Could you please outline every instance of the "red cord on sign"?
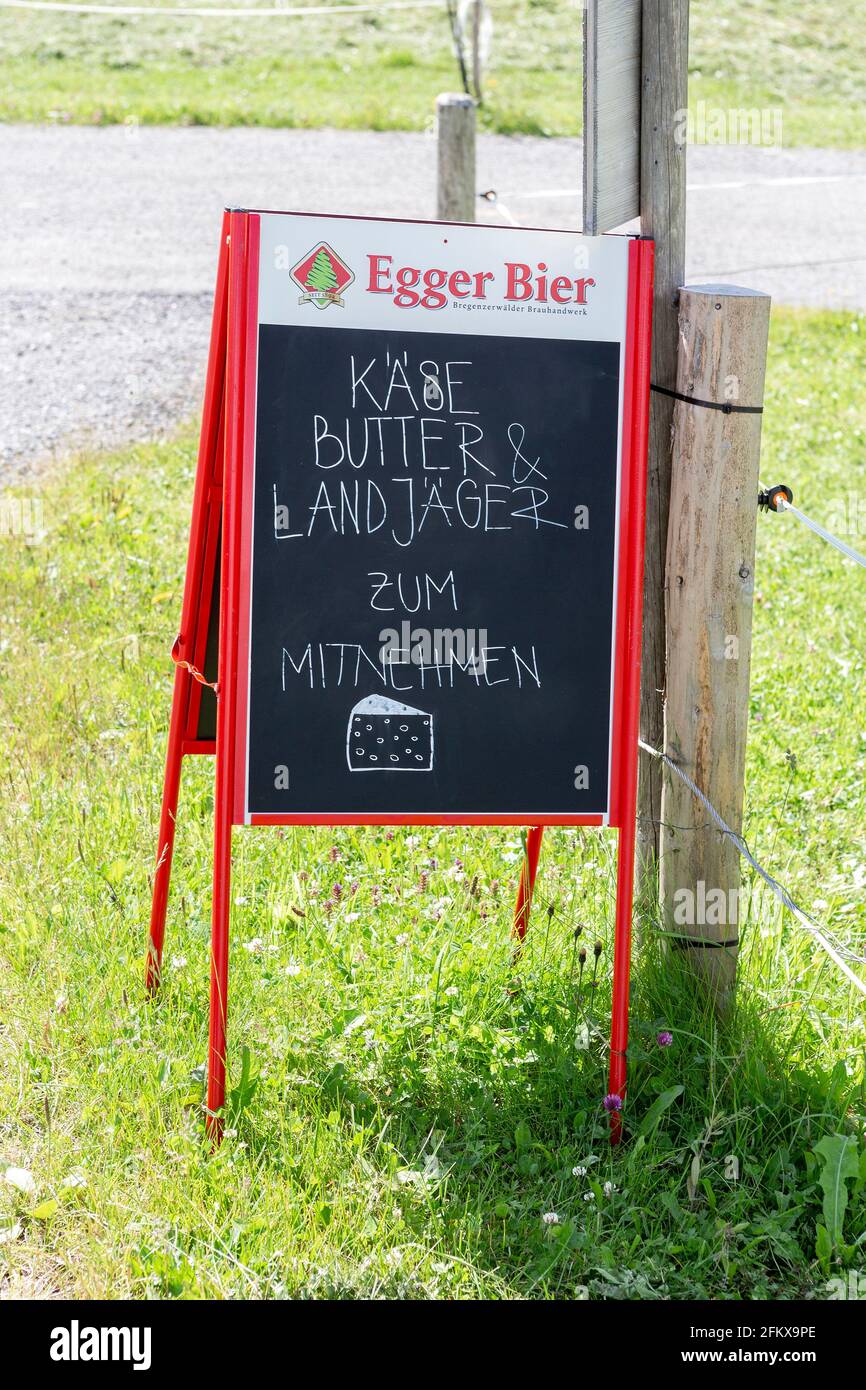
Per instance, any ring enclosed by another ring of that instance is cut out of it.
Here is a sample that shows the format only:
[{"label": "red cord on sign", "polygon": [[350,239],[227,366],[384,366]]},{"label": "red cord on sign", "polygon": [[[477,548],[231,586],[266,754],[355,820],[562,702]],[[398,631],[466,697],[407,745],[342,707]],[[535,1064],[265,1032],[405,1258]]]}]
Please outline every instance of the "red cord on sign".
[{"label": "red cord on sign", "polygon": [[175,665],[188,671],[193,678],[202,685],[212,689],[218,695],[218,683],[208,681],[204,675],[193,664],[179,657],[179,649],[182,638],[178,637],[175,641],[171,650],[171,659]]}]

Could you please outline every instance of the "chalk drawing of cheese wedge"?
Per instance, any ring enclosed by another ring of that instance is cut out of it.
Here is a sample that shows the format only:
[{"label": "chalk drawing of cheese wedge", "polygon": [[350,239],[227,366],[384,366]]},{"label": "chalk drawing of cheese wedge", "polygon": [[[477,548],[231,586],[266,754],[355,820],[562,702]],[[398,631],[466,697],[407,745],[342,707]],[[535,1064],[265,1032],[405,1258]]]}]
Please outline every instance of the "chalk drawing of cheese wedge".
[{"label": "chalk drawing of cheese wedge", "polygon": [[347,761],[351,772],[428,772],[432,770],[434,749],[433,718],[431,714],[382,696],[372,695],[356,704],[350,712],[347,736]]}]

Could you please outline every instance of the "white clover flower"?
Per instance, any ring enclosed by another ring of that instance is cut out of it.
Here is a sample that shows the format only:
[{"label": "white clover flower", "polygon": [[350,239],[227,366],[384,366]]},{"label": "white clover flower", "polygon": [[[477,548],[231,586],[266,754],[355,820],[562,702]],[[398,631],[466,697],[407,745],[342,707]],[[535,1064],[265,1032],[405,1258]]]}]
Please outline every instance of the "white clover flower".
[{"label": "white clover flower", "polygon": [[587,1176],[588,1172],[587,1166],[583,1165],[578,1165],[573,1167],[572,1174],[574,1177],[581,1178]]},{"label": "white clover flower", "polygon": [[616,1190],[616,1185],[609,1181],[604,1183],[603,1190],[605,1196],[610,1197]]},{"label": "white clover flower", "polygon": [[546,1225],[551,1226],[560,1224],[560,1217],[558,1213],[553,1211],[542,1214],[542,1222]]},{"label": "white clover flower", "polygon": [[31,1194],[36,1191],[36,1183],[30,1171],[19,1167],[11,1166],[5,1169],[5,1181],[22,1193]]},{"label": "white clover flower", "polygon": [[292,960],[285,967],[284,973],[288,976],[293,977],[298,976],[301,972],[302,968],[299,962]]},{"label": "white clover flower", "polygon": [[583,1194],[583,1200],[586,1202],[590,1202],[595,1201],[595,1191],[590,1190]]},{"label": "white clover flower", "polygon": [[399,947],[403,948],[408,946],[410,941],[409,934],[404,932],[399,934],[396,938],[395,944]]}]

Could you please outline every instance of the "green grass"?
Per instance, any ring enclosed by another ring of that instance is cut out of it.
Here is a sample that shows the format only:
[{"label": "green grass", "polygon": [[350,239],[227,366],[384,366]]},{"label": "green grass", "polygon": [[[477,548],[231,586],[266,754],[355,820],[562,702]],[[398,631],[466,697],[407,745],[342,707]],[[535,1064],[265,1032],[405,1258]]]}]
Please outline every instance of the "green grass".
[{"label": "green grass", "polygon": [[[422,130],[430,122],[435,94],[459,84],[444,2],[441,9],[340,17],[234,20],[49,14],[44,12],[0,11],[0,51],[3,61],[0,120],[112,123],[134,120],[156,123],[295,126]],[[863,146],[862,94],[866,77],[866,11],[863,0],[735,0],[691,0],[690,103],[724,111],[755,108],[781,113],[784,144]],[[569,0],[498,0],[491,6],[495,23],[481,125],[498,132],[563,135],[581,132],[581,9]]]},{"label": "green grass", "polygon": [[[851,1200],[834,1243],[816,1246],[823,1207],[816,1144],[846,1134],[862,1168],[864,1003],[770,896],[758,899],[745,933],[738,1010],[725,1029],[712,1023],[647,923],[637,956],[626,1143],[611,1153],[603,1113],[611,943],[613,843],[610,833],[550,831],[545,844],[534,925],[520,970],[511,967],[508,931],[521,845],[513,830],[250,830],[236,832],[230,1027],[231,1114],[222,1151],[210,1158],[202,1141],[213,762],[196,759],[185,771],[162,998],[146,1003],[141,985],[171,677],[168,653],[179,606],[194,455],[193,437],[77,464],[43,489],[44,540],[0,544],[0,720],[3,724],[0,825],[0,1162],[32,1173],[32,1193],[0,1181],[0,1293],[110,1297],[735,1298],[826,1296],[827,1279],[845,1266],[863,1268],[866,1221],[863,1182],[847,1182]],[[746,832],[759,857],[853,947],[866,940],[866,730],[862,694],[866,576],[788,518],[761,518]],[[764,479],[791,481],[806,509],[825,520],[862,472],[866,426],[866,317],[779,311],[774,317],[764,433]],[[673,1046],[657,1046],[659,1028],[673,1029]]]}]

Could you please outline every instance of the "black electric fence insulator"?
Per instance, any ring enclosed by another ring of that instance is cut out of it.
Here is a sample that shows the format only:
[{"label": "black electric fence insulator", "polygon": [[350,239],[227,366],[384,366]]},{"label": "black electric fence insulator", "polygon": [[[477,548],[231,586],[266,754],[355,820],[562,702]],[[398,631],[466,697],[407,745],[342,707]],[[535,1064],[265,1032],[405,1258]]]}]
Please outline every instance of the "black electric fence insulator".
[{"label": "black electric fence insulator", "polygon": [[791,488],[783,484],[760,490],[758,498],[759,510],[777,512],[781,510],[779,503],[784,502],[789,504],[793,502],[793,492]]}]

